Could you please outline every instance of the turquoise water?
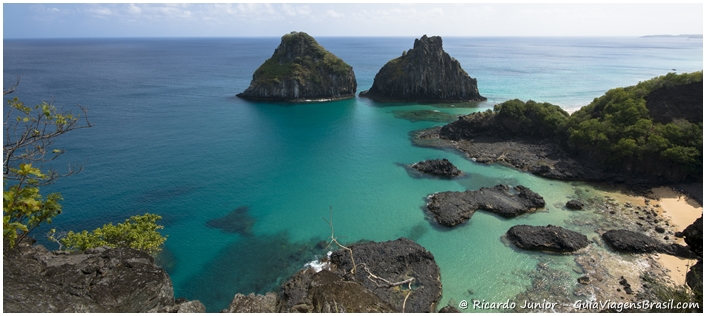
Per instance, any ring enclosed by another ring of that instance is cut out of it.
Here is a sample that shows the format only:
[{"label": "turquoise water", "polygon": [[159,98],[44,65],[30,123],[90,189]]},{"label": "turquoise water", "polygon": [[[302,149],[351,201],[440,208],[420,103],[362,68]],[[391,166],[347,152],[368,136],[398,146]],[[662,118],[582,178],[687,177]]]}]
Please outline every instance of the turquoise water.
[{"label": "turquoise water", "polygon": [[[341,242],[364,240],[385,241],[403,236],[413,239],[433,253],[441,269],[444,294],[441,304],[474,298],[502,302],[525,290],[532,280],[521,277],[542,261],[550,261],[556,268],[570,271],[575,265],[571,256],[559,257],[516,250],[503,244],[501,237],[510,227],[519,224],[571,226],[564,222],[577,214],[562,210],[561,205],[579,189],[595,190],[586,184],[547,180],[501,166],[476,164],[456,153],[412,146],[408,132],[441,124],[430,122],[412,122],[394,117],[393,110],[436,110],[460,115],[483,110],[503,100],[516,98],[555,103],[570,110],[587,104],[610,88],[633,84],[671,71],[686,72],[702,70],[702,40],[666,38],[444,38],[444,48],[478,81],[480,93],[490,99],[476,108],[448,107],[410,103],[389,105],[358,98],[326,103],[293,104],[248,102],[232,96],[248,87],[252,72],[271,55],[280,39],[224,39],[146,39],[4,40],[4,86],[23,76],[16,95],[28,104],[54,99],[55,104],[69,109],[76,102],[88,107],[93,127],[64,135],[57,145],[68,150],[55,165],[62,168],[67,162],[84,163],[84,173],[63,179],[48,189],[63,193],[65,211],[53,222],[59,231],[88,229],[146,212],[161,214],[168,238],[163,261],[171,276],[178,296],[202,300],[211,312],[225,308],[235,293],[265,292],[274,289],[289,275],[328,250],[316,246],[332,234],[325,220],[332,212],[335,233]],[[437,226],[424,210],[425,196],[438,191],[476,189],[501,183],[526,185],[546,198],[546,209],[510,220],[478,211],[468,223],[452,230]],[[386,62],[412,46],[413,38],[320,38],[318,42],[353,66],[360,91],[369,88],[377,71]],[[401,165],[443,156],[467,173],[463,179],[449,180],[411,177]],[[251,235],[224,232],[205,225],[210,220],[221,217],[244,205],[255,220]],[[35,238],[48,245],[40,230]]]}]

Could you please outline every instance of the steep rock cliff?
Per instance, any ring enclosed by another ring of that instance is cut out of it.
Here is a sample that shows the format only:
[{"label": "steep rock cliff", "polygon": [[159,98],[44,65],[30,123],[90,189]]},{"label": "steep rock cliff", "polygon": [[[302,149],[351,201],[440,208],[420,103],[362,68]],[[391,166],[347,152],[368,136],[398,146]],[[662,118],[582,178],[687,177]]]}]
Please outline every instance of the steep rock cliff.
[{"label": "steep rock cliff", "polygon": [[313,100],[323,101],[350,98],[355,96],[357,84],[352,67],[317,43],[314,38],[303,32],[293,32],[283,36],[280,44],[269,59],[264,62],[254,73],[250,86],[243,92],[237,95],[242,98],[252,100],[293,101],[298,102]]},{"label": "steep rock cliff", "polygon": [[376,74],[373,85],[370,90],[361,92],[360,96],[379,101],[434,101],[439,102],[482,101],[487,99],[479,94],[476,79],[470,77],[462,68],[459,62],[443,50],[441,37],[437,36],[429,37],[425,35],[415,40],[413,49],[403,52],[402,56],[391,60]]},{"label": "steep rock cliff", "polygon": [[153,258],[147,253],[132,249],[111,249],[107,247],[101,247],[80,252],[49,252],[42,246],[31,246],[31,242],[23,242],[13,249],[9,249],[5,243],[3,253],[3,312],[41,313],[52,312],[68,313],[73,312],[129,313],[146,312],[205,312],[205,306],[198,301],[175,300],[173,287],[170,278],[165,271],[155,264]]}]

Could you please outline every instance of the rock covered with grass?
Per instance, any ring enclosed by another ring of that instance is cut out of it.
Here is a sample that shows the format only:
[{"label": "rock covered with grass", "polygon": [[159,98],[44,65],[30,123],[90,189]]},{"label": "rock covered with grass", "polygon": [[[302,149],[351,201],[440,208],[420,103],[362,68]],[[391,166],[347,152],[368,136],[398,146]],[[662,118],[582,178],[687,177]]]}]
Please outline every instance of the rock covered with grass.
[{"label": "rock covered with grass", "polygon": [[263,63],[254,73],[250,86],[237,96],[248,100],[285,101],[300,102],[312,100],[321,101],[351,98],[355,96],[357,84],[352,67],[317,43],[315,39],[306,33],[302,32],[292,32],[283,36],[280,44],[275,50],[272,56]]}]

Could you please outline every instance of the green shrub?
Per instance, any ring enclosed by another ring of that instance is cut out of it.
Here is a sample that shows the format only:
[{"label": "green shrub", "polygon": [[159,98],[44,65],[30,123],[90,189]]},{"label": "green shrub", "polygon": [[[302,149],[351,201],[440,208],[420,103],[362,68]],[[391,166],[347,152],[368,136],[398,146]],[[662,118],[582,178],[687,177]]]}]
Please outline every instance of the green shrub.
[{"label": "green shrub", "polygon": [[160,215],[146,213],[145,215],[136,215],[131,217],[124,222],[117,225],[110,223],[105,225],[90,232],[84,231],[77,233],[71,231],[67,233],[66,237],[59,239],[60,243],[68,249],[81,251],[92,248],[103,246],[131,248],[144,251],[154,255],[160,252],[163,244],[166,240],[158,231],[164,227],[156,224],[156,221],[161,219]]}]

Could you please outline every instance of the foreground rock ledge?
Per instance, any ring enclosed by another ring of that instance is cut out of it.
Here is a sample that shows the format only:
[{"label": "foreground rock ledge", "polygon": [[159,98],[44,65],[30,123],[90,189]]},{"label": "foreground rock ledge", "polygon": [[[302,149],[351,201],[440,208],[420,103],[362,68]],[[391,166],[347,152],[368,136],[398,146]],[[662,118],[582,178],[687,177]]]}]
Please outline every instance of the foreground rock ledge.
[{"label": "foreground rock ledge", "polygon": [[[357,268],[355,273],[351,272],[353,265],[350,251],[342,249],[330,255],[331,269],[316,273],[311,269],[305,269],[296,274],[283,285],[280,306],[280,312],[332,312],[344,310],[350,312],[434,312],[441,297],[442,287],[440,280],[440,271],[432,254],[421,246],[406,238],[401,238],[393,241],[356,244],[350,246]],[[384,281],[376,280],[371,274],[392,282],[399,282],[413,278],[411,295],[404,302],[409,289],[407,283],[396,286],[387,286]]]},{"label": "foreground rock ledge", "polygon": [[459,62],[443,50],[441,37],[437,36],[428,37],[425,35],[415,40],[413,48],[409,51],[403,52],[402,56],[391,60],[383,66],[375,76],[373,86],[368,90],[360,93],[360,97],[366,97],[378,101],[419,101],[436,102],[483,101],[487,99],[479,94],[476,79],[470,77],[462,68]]},{"label": "foreground rock ledge", "polygon": [[74,253],[58,252],[49,252],[42,246],[33,246],[29,242],[18,245],[15,249],[3,248],[3,312],[41,313],[52,312],[98,312],[107,313],[170,312],[205,312],[205,306],[198,301],[175,300],[173,287],[170,279],[166,272],[154,263],[154,259],[147,253],[131,249],[113,249],[102,247]]},{"label": "foreground rock ledge", "polygon": [[532,211],[545,206],[545,201],[541,196],[528,188],[521,185],[512,188],[506,185],[498,185],[491,188],[483,188],[474,191],[468,190],[464,192],[446,192],[436,193],[429,196],[427,206],[428,210],[433,214],[436,221],[441,225],[451,227],[458,225],[467,221],[473,215],[476,210],[481,209],[490,211],[504,217],[509,218]]},{"label": "foreground rock ledge", "polygon": [[507,233],[507,238],[518,247],[523,249],[548,251],[565,253],[566,252],[573,252],[588,246],[590,243],[585,235],[560,227],[549,225],[545,227],[539,226],[517,225],[510,228]]}]

